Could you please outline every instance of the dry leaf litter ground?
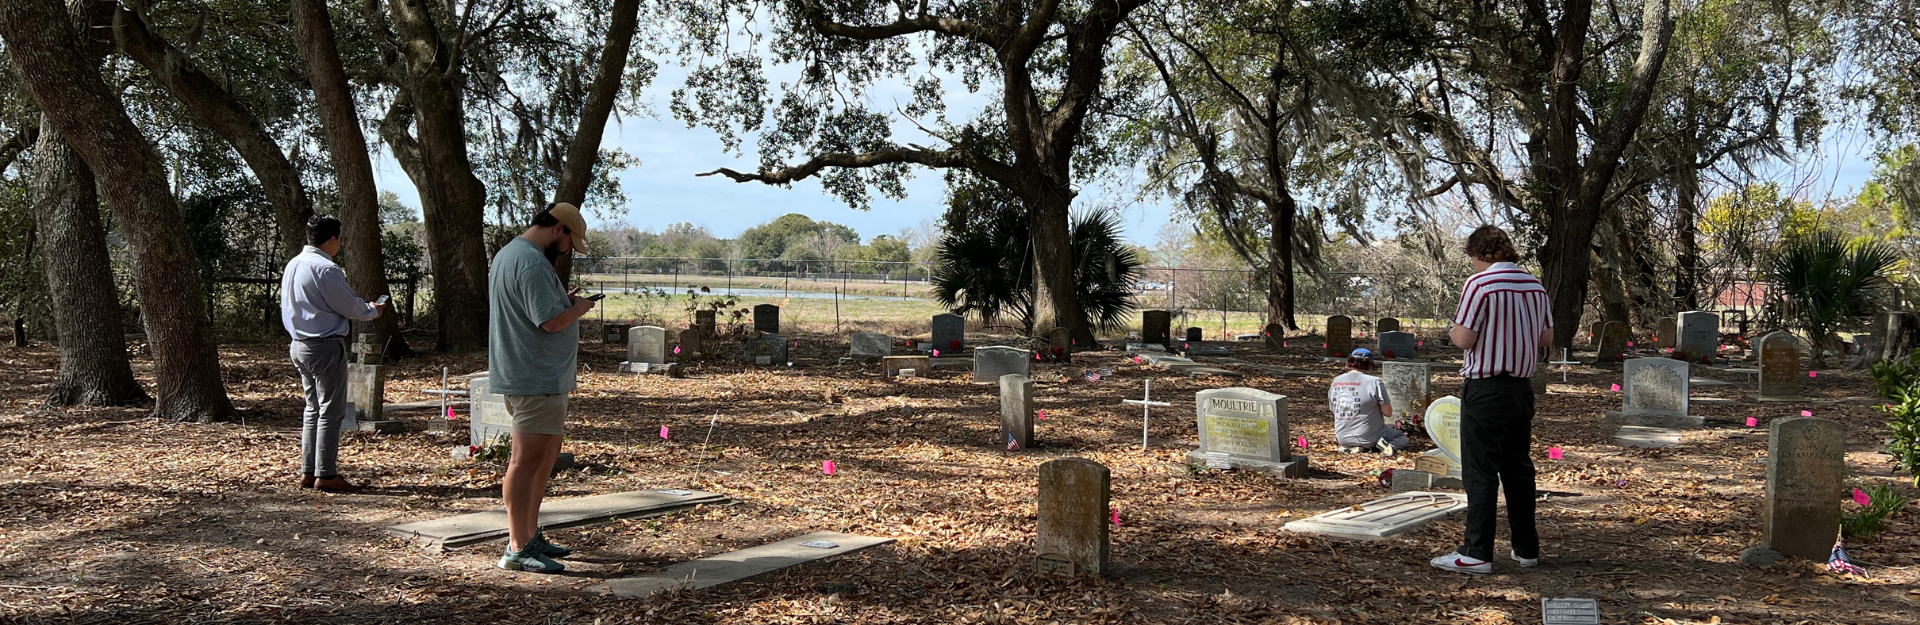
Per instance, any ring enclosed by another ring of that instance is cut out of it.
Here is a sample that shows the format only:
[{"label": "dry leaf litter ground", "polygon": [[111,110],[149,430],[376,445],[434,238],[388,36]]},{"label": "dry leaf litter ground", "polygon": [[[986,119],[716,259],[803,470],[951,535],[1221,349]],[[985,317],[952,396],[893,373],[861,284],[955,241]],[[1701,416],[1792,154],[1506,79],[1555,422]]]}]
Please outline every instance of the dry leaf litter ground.
[{"label": "dry leaf litter ground", "polygon": [[[1694,405],[1708,420],[1679,446],[1649,451],[1615,446],[1597,424],[1618,403],[1619,366],[1577,368],[1541,402],[1536,428],[1545,565],[1524,571],[1501,559],[1495,575],[1475,578],[1432,570],[1425,560],[1454,548],[1462,532],[1457,518],[1384,542],[1341,541],[1286,532],[1285,522],[1384,496],[1372,473],[1412,465],[1412,453],[1393,458],[1332,453],[1324,378],[1186,378],[1132,363],[1120,351],[1080,354],[1073,365],[1036,365],[1037,372],[1066,372],[1065,380],[1037,383],[1040,449],[1008,453],[997,439],[997,386],[972,384],[965,370],[939,370],[930,378],[887,383],[869,367],[837,365],[845,343],[828,336],[807,336],[790,368],[754,368],[717,360],[691,365],[688,379],[610,375],[624,348],[584,342],[568,442],[580,465],[553,480],[550,497],[573,497],[638,489],[695,487],[728,495],[735,503],[551,533],[578,553],[562,577],[494,570],[499,543],[435,552],[384,533],[387,526],[497,507],[501,467],[451,459],[448,450],[465,441],[465,411],[453,435],[428,435],[421,411],[403,436],[346,435],[342,473],[374,487],[360,495],[332,495],[295,489],[299,383],[280,346],[223,347],[224,376],[245,423],[201,425],[155,422],[141,409],[47,409],[39,405],[55,372],[53,348],[0,351],[0,609],[8,622],[613,623],[1538,623],[1541,597],[1597,597],[1609,623],[1895,623],[1920,621],[1920,536],[1912,503],[1878,539],[1849,549],[1871,577],[1836,577],[1807,562],[1757,569],[1736,564],[1738,552],[1758,540],[1766,447],[1764,421],[1808,410],[1848,425],[1848,467],[1858,486],[1890,483],[1915,496],[1879,452],[1885,432],[1864,373],[1825,372],[1806,386],[1826,403],[1757,405],[1749,376],[1706,370],[1737,385],[1696,388],[1694,395],[1740,398],[1736,405]],[[1114,576],[1062,581],[1031,575],[1037,465],[1066,455],[1090,458],[1111,468],[1120,524],[1112,533]],[[1188,469],[1183,455],[1197,443],[1192,397],[1197,390],[1238,384],[1288,394],[1295,433],[1308,437],[1313,471],[1305,480]],[[597,594],[595,583],[817,530],[895,537],[894,545],[701,592],[627,601]],[[388,402],[427,401],[444,365],[458,374],[484,369],[484,355],[428,356],[391,366]],[[1332,373],[1340,367],[1314,358],[1320,340],[1296,337],[1284,355],[1237,345],[1236,358]],[[1150,451],[1139,451],[1140,410],[1120,400],[1138,397],[1147,378],[1172,408],[1154,410]],[[1435,395],[1458,393],[1460,378],[1443,369],[1435,378]],[[1115,375],[1091,385],[1072,373],[1109,366]],[[718,414],[709,448],[699,448],[711,415]],[[835,460],[839,474],[822,476],[820,461]],[[1548,446],[1565,448],[1564,460],[1547,460]]]}]

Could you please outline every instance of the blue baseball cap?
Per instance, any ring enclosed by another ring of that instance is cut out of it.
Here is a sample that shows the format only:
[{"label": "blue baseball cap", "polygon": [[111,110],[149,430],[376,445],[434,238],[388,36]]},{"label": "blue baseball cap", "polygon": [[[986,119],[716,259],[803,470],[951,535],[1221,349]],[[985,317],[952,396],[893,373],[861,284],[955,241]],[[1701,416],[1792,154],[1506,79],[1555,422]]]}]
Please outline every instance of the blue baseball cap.
[{"label": "blue baseball cap", "polygon": [[1372,359],[1373,355],[1371,351],[1365,348],[1358,348],[1352,352],[1351,357],[1361,359]]}]

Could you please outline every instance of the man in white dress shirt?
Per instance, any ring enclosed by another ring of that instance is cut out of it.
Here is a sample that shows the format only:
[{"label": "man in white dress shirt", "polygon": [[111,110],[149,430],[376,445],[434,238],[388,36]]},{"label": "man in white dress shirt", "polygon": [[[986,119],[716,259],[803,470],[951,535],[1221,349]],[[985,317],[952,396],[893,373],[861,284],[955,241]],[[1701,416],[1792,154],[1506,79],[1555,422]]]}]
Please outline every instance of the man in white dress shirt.
[{"label": "man in white dress shirt", "polygon": [[316,488],[329,492],[347,493],[361,490],[338,475],[337,461],[340,430],[346,416],[347,398],[346,340],[353,320],[374,320],[384,312],[386,303],[370,304],[353,293],[341,268],[333,262],[341,247],[341,221],[325,216],[314,219],[308,229],[308,245],[287,264],[281,284],[282,323],[292,338],[289,353],[299,373],[305,398],[301,443],[302,488]]}]

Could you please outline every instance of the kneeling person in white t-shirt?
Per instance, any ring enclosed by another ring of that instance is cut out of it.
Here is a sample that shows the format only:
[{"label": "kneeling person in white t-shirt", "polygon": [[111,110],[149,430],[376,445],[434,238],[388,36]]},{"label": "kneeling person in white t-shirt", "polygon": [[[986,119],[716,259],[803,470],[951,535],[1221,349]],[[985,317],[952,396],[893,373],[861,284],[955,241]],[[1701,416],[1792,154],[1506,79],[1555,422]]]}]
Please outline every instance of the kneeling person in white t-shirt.
[{"label": "kneeling person in white t-shirt", "polygon": [[1335,378],[1328,392],[1329,405],[1334,417],[1336,437],[1340,448],[1376,448],[1389,455],[1408,446],[1408,437],[1397,428],[1386,425],[1386,419],[1392,417],[1392,408],[1381,378],[1369,374],[1373,367],[1371,351],[1361,347],[1353,352],[1348,361],[1349,371]]}]

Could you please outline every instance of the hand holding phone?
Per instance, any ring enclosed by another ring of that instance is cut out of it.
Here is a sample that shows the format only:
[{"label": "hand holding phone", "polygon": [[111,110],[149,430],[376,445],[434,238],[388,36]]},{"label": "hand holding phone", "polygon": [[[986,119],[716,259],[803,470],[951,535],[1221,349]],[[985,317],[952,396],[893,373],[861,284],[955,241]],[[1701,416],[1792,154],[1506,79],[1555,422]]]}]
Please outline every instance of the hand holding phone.
[{"label": "hand holding phone", "polygon": [[585,297],[584,299],[596,302],[600,301],[606,297],[606,293],[596,293]]},{"label": "hand holding phone", "polygon": [[382,306],[388,304],[390,300],[390,295],[381,295],[372,305],[378,306]]}]

